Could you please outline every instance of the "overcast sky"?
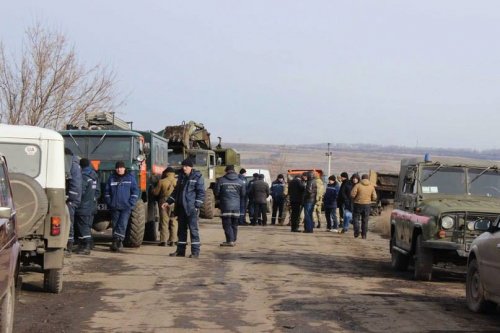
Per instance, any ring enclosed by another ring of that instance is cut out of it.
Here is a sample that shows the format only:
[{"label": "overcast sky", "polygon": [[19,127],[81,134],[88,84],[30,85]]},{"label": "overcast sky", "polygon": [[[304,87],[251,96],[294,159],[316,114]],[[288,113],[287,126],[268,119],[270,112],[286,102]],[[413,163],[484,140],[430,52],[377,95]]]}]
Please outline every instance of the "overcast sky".
[{"label": "overcast sky", "polygon": [[25,29],[38,20],[65,33],[76,48],[81,61],[89,65],[100,63],[110,65],[118,74],[119,90],[128,96],[121,110],[123,118],[134,122],[134,128],[157,130],[189,119],[204,123],[215,139],[220,136],[227,142],[294,144],[309,143],[368,143],[405,146],[485,149],[500,148],[500,2],[447,0],[409,1],[302,0],[198,1],[61,0],[27,1],[2,1],[0,8],[0,38],[9,50],[19,49]]}]

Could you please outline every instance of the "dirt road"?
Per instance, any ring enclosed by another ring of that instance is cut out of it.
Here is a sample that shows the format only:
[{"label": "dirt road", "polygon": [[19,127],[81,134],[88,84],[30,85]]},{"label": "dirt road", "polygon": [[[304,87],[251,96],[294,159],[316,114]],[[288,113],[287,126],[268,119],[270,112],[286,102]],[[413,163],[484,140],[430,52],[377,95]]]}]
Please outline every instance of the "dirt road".
[{"label": "dirt road", "polygon": [[206,221],[201,223],[202,252],[199,259],[167,257],[172,248],[146,244],[138,249],[128,249],[122,254],[110,253],[106,243],[98,243],[91,256],[72,256],[66,263],[64,292],[58,296],[41,292],[41,274],[23,274],[24,283],[16,307],[15,332],[432,332],[500,332],[499,314],[479,315],[468,312],[465,303],[464,274],[438,270],[432,282],[413,281],[411,272],[397,273],[391,270],[387,240],[371,232],[366,240],[354,239],[352,233],[336,234],[316,230],[313,234],[292,233],[285,226],[241,227],[237,246],[233,248],[218,247],[223,235],[218,217],[211,222]]}]

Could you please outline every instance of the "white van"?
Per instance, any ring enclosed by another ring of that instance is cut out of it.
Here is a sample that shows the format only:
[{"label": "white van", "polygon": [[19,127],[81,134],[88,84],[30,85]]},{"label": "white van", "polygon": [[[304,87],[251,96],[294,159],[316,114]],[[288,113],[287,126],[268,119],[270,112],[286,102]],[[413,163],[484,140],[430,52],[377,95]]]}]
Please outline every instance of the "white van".
[{"label": "white van", "polygon": [[33,263],[40,266],[44,274],[44,287],[48,292],[58,293],[62,291],[62,275],[64,255],[64,251],[69,235],[69,215],[66,205],[65,182],[64,144],[63,137],[55,131],[38,127],[0,124],[0,151],[7,159],[13,196],[16,209],[20,244],[22,253],[22,265],[31,267]]}]

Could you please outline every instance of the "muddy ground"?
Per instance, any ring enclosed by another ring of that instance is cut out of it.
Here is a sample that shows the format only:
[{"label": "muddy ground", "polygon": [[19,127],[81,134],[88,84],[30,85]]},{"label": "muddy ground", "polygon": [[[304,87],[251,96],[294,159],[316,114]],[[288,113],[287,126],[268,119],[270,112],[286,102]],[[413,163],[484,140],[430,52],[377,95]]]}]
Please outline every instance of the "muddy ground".
[{"label": "muddy ground", "polygon": [[74,255],[66,261],[64,292],[58,295],[41,292],[42,275],[38,273],[24,273],[22,286],[16,306],[15,332],[496,332],[500,331],[500,318],[499,313],[484,315],[469,312],[465,304],[465,274],[460,270],[448,270],[438,269],[432,282],[413,281],[411,272],[398,273],[391,270],[387,239],[371,231],[367,240],[355,239],[352,233],[336,234],[316,229],[313,234],[291,233],[286,226],[241,226],[237,246],[233,248],[218,247],[224,238],[219,219],[201,222],[202,253],[199,259],[168,257],[171,247],[160,247],[153,243],[145,244],[140,249],[127,249],[123,254],[109,253],[107,237],[99,237],[96,247],[91,256]]}]

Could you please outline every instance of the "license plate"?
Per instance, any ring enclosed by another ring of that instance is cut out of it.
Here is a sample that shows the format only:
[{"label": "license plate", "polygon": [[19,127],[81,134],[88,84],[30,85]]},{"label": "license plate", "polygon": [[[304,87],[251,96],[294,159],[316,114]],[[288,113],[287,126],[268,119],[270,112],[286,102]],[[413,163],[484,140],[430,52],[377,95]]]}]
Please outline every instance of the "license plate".
[{"label": "license plate", "polygon": [[97,209],[100,210],[107,210],[107,205],[105,204],[97,204]]}]

